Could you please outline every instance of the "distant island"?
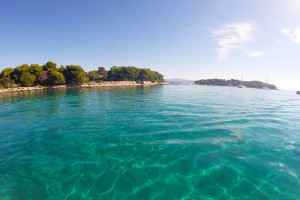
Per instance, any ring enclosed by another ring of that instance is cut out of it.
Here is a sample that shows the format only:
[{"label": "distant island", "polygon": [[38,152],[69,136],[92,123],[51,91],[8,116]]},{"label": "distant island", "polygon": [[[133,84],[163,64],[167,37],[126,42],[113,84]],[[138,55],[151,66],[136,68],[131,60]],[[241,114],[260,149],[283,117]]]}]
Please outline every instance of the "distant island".
[{"label": "distant island", "polygon": [[84,84],[99,83],[109,81],[113,82],[120,81],[130,81],[140,83],[146,82],[155,83],[164,83],[165,81],[163,75],[155,71],[153,71],[147,68],[139,68],[132,66],[125,67],[125,66],[118,67],[114,66],[108,71],[103,67],[98,67],[98,69],[93,71],[85,72],[81,66],[77,65],[70,65],[57,67],[56,63],[49,61],[45,65],[33,64],[30,65],[26,64],[13,68],[7,68],[3,69],[0,73],[0,89],[14,88],[23,87],[41,86],[52,87],[50,86],[69,85]]},{"label": "distant island", "polygon": [[178,78],[175,78],[171,79],[165,79],[165,82],[170,84],[171,85],[190,85],[194,84],[194,80],[189,80]]},{"label": "distant island", "polygon": [[215,79],[204,79],[198,80],[193,83],[196,85],[201,85],[220,86],[233,86],[237,87],[241,85],[242,85],[249,88],[268,89],[277,90],[277,88],[275,85],[271,84],[264,83],[260,81],[242,81],[234,79],[229,80],[221,79],[213,78]]}]

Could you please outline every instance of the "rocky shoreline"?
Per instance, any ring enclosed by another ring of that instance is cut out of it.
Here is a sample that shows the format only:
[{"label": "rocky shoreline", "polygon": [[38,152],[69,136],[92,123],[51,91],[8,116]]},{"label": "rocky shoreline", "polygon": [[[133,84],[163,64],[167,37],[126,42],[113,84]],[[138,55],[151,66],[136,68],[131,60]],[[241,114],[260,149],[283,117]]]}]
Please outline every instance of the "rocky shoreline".
[{"label": "rocky shoreline", "polygon": [[49,86],[43,86],[23,87],[16,87],[12,88],[0,89],[0,93],[18,92],[31,91],[41,90],[58,89],[77,88],[85,88],[104,87],[124,86],[146,86],[163,85],[167,85],[167,83],[153,83],[150,81],[138,82],[138,83],[134,81],[107,81],[99,83],[93,82],[82,84],[65,85]]}]

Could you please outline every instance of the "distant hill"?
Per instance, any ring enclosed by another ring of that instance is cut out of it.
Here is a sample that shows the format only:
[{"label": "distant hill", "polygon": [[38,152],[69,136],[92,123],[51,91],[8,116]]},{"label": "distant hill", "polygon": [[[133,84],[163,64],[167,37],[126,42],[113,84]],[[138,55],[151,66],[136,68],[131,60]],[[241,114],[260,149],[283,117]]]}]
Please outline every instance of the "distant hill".
[{"label": "distant hill", "polygon": [[178,78],[175,78],[171,79],[165,79],[165,82],[170,84],[171,85],[189,85],[194,84],[194,80],[189,80]]}]

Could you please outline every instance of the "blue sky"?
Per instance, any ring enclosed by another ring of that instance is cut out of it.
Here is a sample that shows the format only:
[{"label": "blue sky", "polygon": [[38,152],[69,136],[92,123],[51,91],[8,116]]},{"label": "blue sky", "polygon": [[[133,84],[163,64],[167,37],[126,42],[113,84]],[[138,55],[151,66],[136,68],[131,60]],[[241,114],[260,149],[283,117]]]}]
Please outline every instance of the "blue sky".
[{"label": "blue sky", "polygon": [[243,73],[244,80],[258,80],[265,81],[269,76],[269,82],[275,84],[282,89],[300,89],[300,0],[294,0],[183,0],[154,0],[148,1],[114,0],[106,1],[90,0],[86,1],[70,0],[35,1],[31,0],[18,1],[12,0],[8,1],[0,0],[0,70],[9,67],[15,67],[25,63],[30,64],[34,63],[43,64],[50,60],[60,65],[76,64],[80,65],[87,71],[103,66],[108,69],[113,66],[128,66],[147,67],[160,72],[167,78],[173,78],[177,77],[195,80],[205,78],[240,78]]}]

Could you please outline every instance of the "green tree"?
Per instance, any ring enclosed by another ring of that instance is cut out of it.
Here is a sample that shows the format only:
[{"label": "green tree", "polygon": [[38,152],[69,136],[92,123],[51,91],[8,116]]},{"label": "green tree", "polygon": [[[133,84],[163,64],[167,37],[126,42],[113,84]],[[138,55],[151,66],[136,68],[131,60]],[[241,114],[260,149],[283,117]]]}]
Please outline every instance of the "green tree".
[{"label": "green tree", "polygon": [[165,81],[163,75],[159,73],[146,68],[137,68],[133,66],[126,67],[122,66],[122,67],[113,66],[108,72],[108,80],[113,81],[147,81],[158,82],[160,83]]},{"label": "green tree", "polygon": [[20,78],[20,81],[21,85],[25,87],[29,87],[31,86],[35,83],[36,79],[35,75],[29,73],[29,72],[26,72],[22,73],[22,74]]},{"label": "green tree", "polygon": [[87,74],[87,75],[90,81],[91,79],[92,81],[100,79],[100,75],[98,74],[96,70],[92,71],[89,71]]},{"label": "green tree", "polygon": [[57,66],[56,63],[52,62],[53,61],[48,61],[44,66],[43,64],[43,69],[44,71],[57,70]]},{"label": "green tree", "polygon": [[105,79],[107,79],[108,75],[108,74],[107,70],[103,67],[98,67],[97,73],[100,75],[100,78]]},{"label": "green tree", "polygon": [[7,88],[12,87],[12,82],[10,78],[8,77],[4,77],[0,79],[0,88]]},{"label": "green tree", "polygon": [[13,69],[15,70],[10,74],[11,79],[12,79],[16,82],[14,83],[19,83],[20,82],[20,78],[22,73],[21,67],[19,66]]},{"label": "green tree", "polygon": [[123,78],[122,73],[122,69],[120,67],[114,66],[108,71],[108,80],[113,81],[121,81]]},{"label": "green tree", "polygon": [[138,80],[141,81],[151,81],[151,70],[146,68],[142,68],[141,70],[140,68],[140,72],[138,76]]},{"label": "green tree", "polygon": [[63,74],[59,72],[52,70],[48,72],[48,76],[49,82],[47,82],[51,85],[58,85],[65,84],[65,78]]},{"label": "green tree", "polygon": [[151,71],[151,81],[154,82],[159,82],[157,83],[165,82],[164,77],[163,75],[155,71]]},{"label": "green tree", "polygon": [[6,68],[4,69],[3,69],[0,77],[3,78],[1,77],[6,78],[10,77],[11,73],[15,70],[12,68]]},{"label": "green tree", "polygon": [[30,66],[27,64],[23,64],[22,66],[21,64],[21,69],[22,73],[25,72],[29,72],[30,70]]},{"label": "green tree", "polygon": [[158,73],[158,78],[157,82],[160,83],[166,82],[165,81],[164,76],[160,73],[156,72]]},{"label": "green tree", "polygon": [[29,71],[30,73],[36,76],[36,78],[38,78],[40,74],[41,74],[43,70],[43,66],[39,66],[38,64],[31,64]]},{"label": "green tree", "polygon": [[139,70],[138,68],[131,66],[127,67],[121,67],[122,80],[123,79],[125,81],[136,81],[140,72],[140,68]]},{"label": "green tree", "polygon": [[66,69],[62,64],[59,69],[57,71],[63,74],[65,73]]},{"label": "green tree", "polygon": [[20,83],[20,80],[23,73],[30,73],[30,66],[27,64],[23,64],[23,65],[16,67],[12,73],[10,75],[11,79],[14,80],[15,83]]},{"label": "green tree", "polygon": [[79,84],[88,82],[88,78],[87,78],[85,73],[82,67],[78,65],[67,65],[66,68],[64,75],[65,75],[66,82],[69,84]]}]

